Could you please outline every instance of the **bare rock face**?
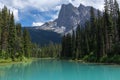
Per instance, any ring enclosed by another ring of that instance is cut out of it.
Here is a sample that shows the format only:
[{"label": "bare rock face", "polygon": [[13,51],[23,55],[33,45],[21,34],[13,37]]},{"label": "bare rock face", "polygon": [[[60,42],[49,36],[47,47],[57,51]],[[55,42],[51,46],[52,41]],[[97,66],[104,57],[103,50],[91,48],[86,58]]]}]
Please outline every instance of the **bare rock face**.
[{"label": "bare rock face", "polygon": [[[41,26],[38,26],[35,28],[45,30],[49,30],[59,33],[65,33],[71,31],[71,29],[75,28],[77,25],[78,24],[84,25],[85,22],[90,19],[90,8],[92,7],[88,6],[85,6],[81,4],[80,5],[78,8],[73,6],[71,3],[66,5],[64,4],[63,4],[60,11],[57,19],[52,22],[47,22]],[[97,9],[94,9],[95,14],[97,17]]]},{"label": "bare rock face", "polygon": [[57,25],[58,26],[62,26],[66,27],[66,31],[70,31],[69,30],[80,22],[80,15],[78,9],[71,4],[65,5],[63,4],[61,9],[57,20],[56,19]]}]

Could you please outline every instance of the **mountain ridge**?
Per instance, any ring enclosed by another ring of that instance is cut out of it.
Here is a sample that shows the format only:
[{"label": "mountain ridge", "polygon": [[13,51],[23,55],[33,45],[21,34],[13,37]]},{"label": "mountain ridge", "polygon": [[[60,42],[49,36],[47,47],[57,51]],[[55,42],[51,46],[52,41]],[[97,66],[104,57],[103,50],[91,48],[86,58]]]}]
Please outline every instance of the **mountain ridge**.
[{"label": "mountain ridge", "polygon": [[[58,18],[53,21],[48,22],[44,23],[42,26],[37,26],[34,28],[44,30],[48,30],[62,34],[66,33],[70,31],[71,31],[72,28],[73,30],[73,26],[75,30],[75,28],[78,24],[83,25],[84,25],[85,22],[90,19],[90,10],[91,6],[85,6],[82,4],[79,5],[79,7],[75,7],[70,3],[68,4],[63,4],[61,7],[61,9],[59,13]],[[97,11],[99,10],[94,8],[95,17],[96,15],[97,17]]]},{"label": "mountain ridge", "polygon": [[[90,12],[91,6],[85,6],[81,4],[80,5],[79,7],[75,7],[71,4],[63,4],[60,11],[58,18],[53,21],[47,22],[41,26],[36,26],[31,28],[29,27],[27,28],[30,33],[30,34],[32,41],[33,42],[39,44],[46,45],[44,44],[49,44],[50,42],[59,43],[60,43],[62,36],[60,36],[68,33],[71,33],[73,28],[74,30],[76,29],[78,24],[84,25],[85,22],[90,19]],[[96,16],[97,14],[97,9],[94,9],[94,12]]]}]

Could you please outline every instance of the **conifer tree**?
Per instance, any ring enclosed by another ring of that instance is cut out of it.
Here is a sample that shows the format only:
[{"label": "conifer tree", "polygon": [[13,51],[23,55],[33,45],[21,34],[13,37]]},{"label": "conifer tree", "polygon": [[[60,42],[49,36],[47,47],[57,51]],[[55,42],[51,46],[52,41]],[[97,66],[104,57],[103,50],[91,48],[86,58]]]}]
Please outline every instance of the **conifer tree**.
[{"label": "conifer tree", "polygon": [[66,48],[65,53],[66,53],[65,57],[72,57],[72,41],[71,34],[67,34],[66,37],[66,45],[65,50]]},{"label": "conifer tree", "polygon": [[76,45],[76,44],[75,40],[76,42],[75,37],[75,31],[73,29],[72,34],[72,57],[75,58],[75,57],[76,49],[75,51]]},{"label": "conifer tree", "polygon": [[0,56],[2,56],[1,47],[1,36],[3,23],[2,17],[2,13],[0,11]]},{"label": "conifer tree", "polygon": [[63,58],[61,57],[65,57],[65,54],[66,50],[65,52],[66,48],[65,50],[66,45],[66,41],[65,40],[66,36],[64,35],[62,38],[62,49],[60,57]]},{"label": "conifer tree", "polygon": [[8,44],[8,40],[7,42],[8,38],[8,26],[9,28],[8,19],[8,10],[6,6],[4,6],[4,8],[2,10],[2,20],[3,18],[2,22],[3,20],[3,25],[1,27],[2,30],[1,35],[1,48],[2,52],[8,51],[7,50],[8,45],[7,47]]},{"label": "conifer tree", "polygon": [[24,56],[23,53],[23,43],[22,45],[23,41],[22,32],[21,24],[19,23],[17,23],[16,26],[16,40],[15,47],[19,56],[21,57]]},{"label": "conifer tree", "polygon": [[30,55],[31,51],[31,45],[30,36],[26,28],[25,28],[23,32],[23,41],[24,49],[24,53],[26,57],[30,58],[30,57],[31,53]]},{"label": "conifer tree", "polygon": [[94,49],[96,46],[96,30],[95,19],[95,15],[93,7],[91,7],[90,12],[90,51],[92,52],[96,51]]},{"label": "conifer tree", "polygon": [[10,22],[9,29],[8,42],[8,48],[11,58],[13,55],[14,57],[16,52],[15,47],[15,43],[16,39],[15,41],[16,37],[16,30],[15,25],[13,12],[12,15],[10,17]]},{"label": "conifer tree", "polygon": [[83,56],[81,54],[81,29],[79,24],[76,30],[76,59],[80,58],[78,57],[81,56],[79,57]]}]

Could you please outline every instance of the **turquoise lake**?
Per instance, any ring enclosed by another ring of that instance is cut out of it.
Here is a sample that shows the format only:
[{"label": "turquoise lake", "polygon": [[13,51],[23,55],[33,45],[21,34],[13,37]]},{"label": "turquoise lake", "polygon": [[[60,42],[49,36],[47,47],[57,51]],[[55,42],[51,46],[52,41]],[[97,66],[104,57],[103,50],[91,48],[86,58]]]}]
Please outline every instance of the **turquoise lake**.
[{"label": "turquoise lake", "polygon": [[120,66],[110,65],[105,65],[89,64],[85,64],[77,62],[73,62],[61,60],[38,60],[28,63],[9,64],[9,65],[0,66],[0,80],[120,80]]}]

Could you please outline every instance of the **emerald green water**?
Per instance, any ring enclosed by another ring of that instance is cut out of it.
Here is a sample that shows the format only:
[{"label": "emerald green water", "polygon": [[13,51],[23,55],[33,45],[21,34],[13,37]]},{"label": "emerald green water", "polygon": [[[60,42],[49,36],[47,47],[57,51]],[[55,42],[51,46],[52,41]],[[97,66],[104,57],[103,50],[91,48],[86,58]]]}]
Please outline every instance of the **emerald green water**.
[{"label": "emerald green water", "polygon": [[38,61],[34,61],[30,63],[23,63],[15,64],[0,66],[0,80],[120,80],[120,66],[108,65],[102,65],[88,64],[84,64],[76,62],[72,62],[59,60],[36,60]]}]

